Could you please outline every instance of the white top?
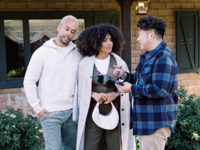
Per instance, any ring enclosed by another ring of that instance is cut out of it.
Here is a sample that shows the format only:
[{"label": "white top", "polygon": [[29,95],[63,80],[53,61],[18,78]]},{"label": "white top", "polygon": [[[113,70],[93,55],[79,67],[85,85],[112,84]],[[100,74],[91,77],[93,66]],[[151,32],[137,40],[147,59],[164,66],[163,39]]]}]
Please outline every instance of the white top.
[{"label": "white top", "polygon": [[107,58],[102,60],[95,57],[95,65],[97,69],[97,71],[98,71],[102,74],[107,74],[110,62],[110,53]]},{"label": "white top", "polygon": [[65,47],[61,47],[57,45],[56,46],[62,53],[64,55],[65,59],[67,55],[73,47],[73,43],[71,41],[67,44],[69,45]]},{"label": "white top", "polygon": [[[67,110],[72,108],[74,96],[74,92],[75,76],[77,69],[79,63],[82,58],[75,44],[71,43],[73,45],[65,59],[53,41],[55,38],[49,40],[36,50],[32,56],[28,66],[24,80],[24,87],[25,93],[29,103],[33,108],[37,114],[44,109],[48,110],[49,112]],[[39,79],[39,96],[37,93],[36,83]]]}]

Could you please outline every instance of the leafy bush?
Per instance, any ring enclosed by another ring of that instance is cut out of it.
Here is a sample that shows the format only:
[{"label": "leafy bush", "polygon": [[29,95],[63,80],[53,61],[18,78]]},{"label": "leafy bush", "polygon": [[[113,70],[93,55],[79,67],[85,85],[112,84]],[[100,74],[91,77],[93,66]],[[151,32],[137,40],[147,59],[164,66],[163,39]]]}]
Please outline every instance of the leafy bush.
[{"label": "leafy bush", "polygon": [[29,114],[25,117],[21,110],[15,110],[11,108],[7,108],[6,112],[4,113],[0,112],[0,144],[1,150],[40,150],[44,148],[43,139],[43,134],[38,131],[41,127],[40,123],[39,123],[37,118],[32,116],[33,115]]},{"label": "leafy bush", "polygon": [[139,137],[137,136],[135,136],[136,149],[137,150],[139,150]]},{"label": "leafy bush", "polygon": [[15,70],[14,69],[9,71],[7,75],[8,80],[10,78],[15,78],[24,77],[25,73],[25,67],[20,67],[22,68],[19,68]]},{"label": "leafy bush", "polygon": [[198,98],[194,95],[187,96],[187,90],[180,88],[179,91],[179,102],[178,109],[177,122],[175,128],[175,133],[172,133],[168,140],[167,144],[169,149],[174,148],[172,149],[179,150],[199,150],[200,148],[200,98]]}]

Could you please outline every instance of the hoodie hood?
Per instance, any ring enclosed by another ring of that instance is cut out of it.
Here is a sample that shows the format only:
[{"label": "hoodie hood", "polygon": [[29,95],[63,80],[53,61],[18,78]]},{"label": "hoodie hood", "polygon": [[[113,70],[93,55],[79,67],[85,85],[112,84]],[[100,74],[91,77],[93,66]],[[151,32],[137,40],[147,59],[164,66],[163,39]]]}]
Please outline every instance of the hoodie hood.
[{"label": "hoodie hood", "polygon": [[[56,43],[55,45],[54,40],[56,40],[56,38],[52,38],[50,39],[43,44],[45,46],[53,48],[58,49]],[[69,42],[67,48],[68,46],[71,51],[73,49],[77,46],[71,41]]]}]

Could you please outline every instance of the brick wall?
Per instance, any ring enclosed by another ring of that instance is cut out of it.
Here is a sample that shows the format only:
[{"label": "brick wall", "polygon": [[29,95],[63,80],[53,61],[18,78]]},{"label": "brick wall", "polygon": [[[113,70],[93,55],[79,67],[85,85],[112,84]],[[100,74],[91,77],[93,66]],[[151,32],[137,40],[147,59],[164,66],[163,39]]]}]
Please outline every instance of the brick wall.
[{"label": "brick wall", "polygon": [[[200,11],[200,0],[151,0],[149,7],[148,14],[165,20],[167,25],[166,32],[164,38],[170,48],[175,55],[176,55],[176,19],[175,12],[178,11]],[[140,49],[139,45],[137,41],[138,30],[137,25],[138,20],[145,15],[136,15],[135,12],[134,7],[135,9],[136,2],[133,2],[132,6],[131,7],[131,33],[132,63],[132,71],[133,73],[139,60],[139,56],[143,53]],[[200,76],[196,73],[184,73],[178,75],[178,87],[183,86],[188,89],[189,94],[195,93],[198,96],[200,96]]]},{"label": "brick wall", "polygon": [[0,89],[0,110],[3,112],[5,112],[6,108],[10,106],[11,107],[15,108],[16,109],[22,109],[23,112],[26,116],[30,111],[34,116],[35,114],[35,113],[30,105],[29,105],[25,95],[24,90],[23,88],[13,88],[9,89]]},{"label": "brick wall", "polygon": [[120,8],[118,4],[115,0],[0,0],[0,11],[83,11],[102,10],[108,10],[106,11],[113,10],[120,10]]}]

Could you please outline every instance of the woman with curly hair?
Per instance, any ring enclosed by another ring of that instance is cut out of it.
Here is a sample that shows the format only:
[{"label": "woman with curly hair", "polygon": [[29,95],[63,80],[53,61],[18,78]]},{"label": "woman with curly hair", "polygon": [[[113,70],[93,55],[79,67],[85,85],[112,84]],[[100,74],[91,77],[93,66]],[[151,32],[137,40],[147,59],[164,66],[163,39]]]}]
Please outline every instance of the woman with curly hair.
[{"label": "woman with curly hair", "polygon": [[[129,94],[120,93],[116,93],[96,81],[92,80],[91,76],[95,76],[99,73],[103,74],[107,74],[117,79],[117,76],[113,75],[114,65],[121,66],[125,71],[129,72],[126,63],[116,54],[123,48],[124,40],[122,34],[117,27],[110,24],[102,24],[94,26],[87,29],[81,33],[78,39],[77,44],[79,51],[84,57],[79,64],[77,72],[77,82],[75,90],[74,101],[74,111],[73,116],[75,121],[78,122],[77,149],[78,150],[135,150],[135,141],[132,135],[132,130],[129,130],[129,119],[130,113]],[[119,120],[118,124],[115,128],[111,130],[107,130],[102,128],[95,124],[92,118],[92,113],[94,109],[96,104],[99,103],[99,110],[101,114],[106,115],[111,111],[112,107],[110,103],[111,101],[117,110],[119,116]]]}]

